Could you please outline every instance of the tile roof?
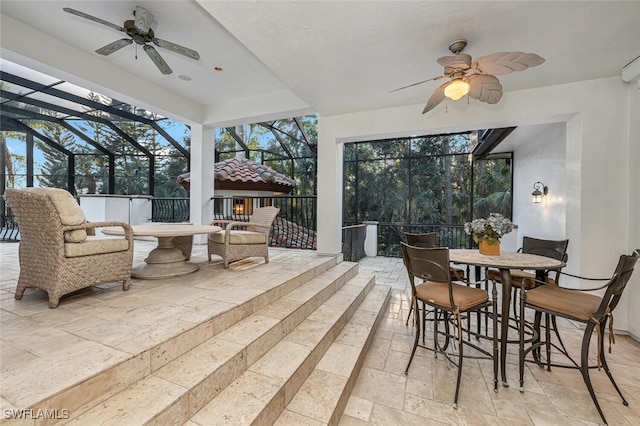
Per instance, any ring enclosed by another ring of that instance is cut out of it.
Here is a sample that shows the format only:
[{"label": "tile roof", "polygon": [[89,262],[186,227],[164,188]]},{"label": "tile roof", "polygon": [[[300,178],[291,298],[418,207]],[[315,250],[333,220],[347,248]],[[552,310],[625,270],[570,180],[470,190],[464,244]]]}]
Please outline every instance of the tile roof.
[{"label": "tile roof", "polygon": [[[215,189],[244,190],[257,190],[287,193],[291,191],[295,186],[295,181],[277,172],[271,168],[265,165],[257,163],[245,158],[237,157],[223,161],[214,164],[214,169]],[[185,189],[189,190],[190,178],[190,173],[186,173],[178,176],[177,180]]]}]

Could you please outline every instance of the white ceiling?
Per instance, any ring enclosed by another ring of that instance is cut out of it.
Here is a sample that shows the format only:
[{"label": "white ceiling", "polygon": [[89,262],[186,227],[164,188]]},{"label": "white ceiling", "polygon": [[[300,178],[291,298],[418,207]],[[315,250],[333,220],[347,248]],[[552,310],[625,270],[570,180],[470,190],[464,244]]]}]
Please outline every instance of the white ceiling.
[{"label": "white ceiling", "polygon": [[[640,55],[640,1],[317,1],[4,1],[0,2],[3,31],[0,41],[4,58],[49,70],[61,69],[60,78],[94,83],[108,94],[126,101],[139,100],[143,106],[158,105],[163,112],[205,123],[246,122],[272,115],[307,112],[329,115],[425,103],[439,82],[431,82],[390,94],[392,89],[442,74],[443,70],[435,59],[450,54],[447,47],[454,39],[465,38],[470,42],[464,52],[475,58],[498,51],[535,52],[546,59],[544,65],[499,77],[505,92],[620,75],[622,67]],[[201,58],[198,62],[158,47],[158,50],[175,73],[167,76],[161,74],[142,50],[132,45],[104,58],[93,51],[124,36],[115,29],[63,12],[62,7],[70,7],[119,25],[133,17],[132,12],[137,4],[153,13],[155,36],[199,51]],[[191,76],[191,81],[183,81],[178,75]],[[212,70],[216,66],[223,67],[222,73]]]}]

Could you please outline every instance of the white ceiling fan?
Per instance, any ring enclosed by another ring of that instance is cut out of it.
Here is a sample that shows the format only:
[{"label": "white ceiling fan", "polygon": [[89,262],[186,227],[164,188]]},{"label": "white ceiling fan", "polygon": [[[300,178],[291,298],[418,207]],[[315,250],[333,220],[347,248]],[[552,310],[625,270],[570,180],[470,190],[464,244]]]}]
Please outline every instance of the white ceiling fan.
[{"label": "white ceiling fan", "polygon": [[545,60],[537,54],[520,52],[497,52],[477,59],[473,62],[470,55],[461,53],[467,45],[467,40],[462,39],[452,42],[449,46],[449,50],[455,55],[438,58],[436,62],[445,67],[444,74],[392,90],[393,92],[411,87],[431,81],[446,78],[451,79],[438,87],[428,101],[422,113],[426,113],[434,108],[447,97],[453,100],[457,100],[467,95],[482,102],[493,104],[497,103],[501,98],[503,93],[502,86],[495,75],[503,75],[515,71],[519,71],[542,64]]},{"label": "white ceiling fan", "polygon": [[134,19],[125,21],[122,26],[111,23],[102,19],[71,8],[62,8],[65,12],[105,25],[123,33],[127,34],[129,38],[122,38],[104,46],[96,50],[96,53],[103,55],[109,55],[134,42],[139,45],[143,46],[143,49],[160,71],[164,74],[171,74],[173,71],[155,48],[147,43],[152,43],[157,46],[185,56],[198,61],[200,57],[197,51],[185,47],[174,43],[157,38],[151,28],[154,17],[150,12],[137,5],[134,11]]}]

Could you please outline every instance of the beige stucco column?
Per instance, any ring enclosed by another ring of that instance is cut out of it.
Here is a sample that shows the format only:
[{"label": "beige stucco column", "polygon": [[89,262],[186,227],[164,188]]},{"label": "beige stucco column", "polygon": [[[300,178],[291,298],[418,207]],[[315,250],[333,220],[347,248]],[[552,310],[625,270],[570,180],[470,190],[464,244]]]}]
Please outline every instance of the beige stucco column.
[{"label": "beige stucco column", "polygon": [[342,207],[343,145],[337,141],[330,123],[319,117],[318,122],[318,176],[317,201],[318,211],[317,228],[318,236],[317,253],[322,254],[336,254],[341,252],[342,243],[341,239],[342,215]]},{"label": "beige stucco column", "polygon": [[[190,189],[190,222],[197,224],[209,224],[213,218],[214,173],[215,151],[215,145],[214,128],[196,124],[191,126]],[[206,235],[198,235],[193,238],[196,244],[202,244],[206,243]]]}]

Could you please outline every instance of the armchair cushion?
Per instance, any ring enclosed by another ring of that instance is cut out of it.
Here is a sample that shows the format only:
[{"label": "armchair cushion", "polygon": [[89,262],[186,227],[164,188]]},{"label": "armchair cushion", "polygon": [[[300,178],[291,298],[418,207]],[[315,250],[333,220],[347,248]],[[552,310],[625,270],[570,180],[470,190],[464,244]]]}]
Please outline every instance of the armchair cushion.
[{"label": "armchair cushion", "polygon": [[70,243],[81,243],[87,240],[87,234],[86,230],[82,229],[78,230],[66,231],[64,233],[64,238],[65,242]]},{"label": "armchair cushion", "polygon": [[[82,225],[86,220],[84,213],[72,195],[66,190],[55,188],[28,188],[24,190],[40,195],[47,196],[51,201],[58,213],[61,221],[63,225]],[[87,238],[86,230],[83,229],[64,231],[64,238],[66,242],[77,243],[85,241]]]},{"label": "armchair cushion", "polygon": [[84,242],[80,243],[68,242],[64,244],[64,251],[67,258],[87,256],[125,251],[129,250],[129,242],[127,239],[115,237],[110,237],[88,236]]},{"label": "armchair cushion", "polygon": [[[240,244],[244,245],[249,244],[265,244],[267,241],[267,235],[257,232],[238,230],[230,230],[229,244]],[[224,230],[215,233],[209,234],[209,240],[216,243],[224,244],[225,240],[225,235],[226,231]]]}]

